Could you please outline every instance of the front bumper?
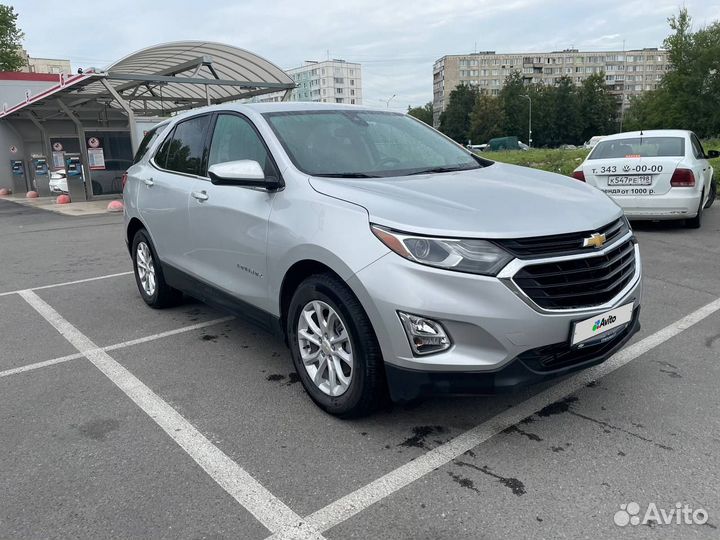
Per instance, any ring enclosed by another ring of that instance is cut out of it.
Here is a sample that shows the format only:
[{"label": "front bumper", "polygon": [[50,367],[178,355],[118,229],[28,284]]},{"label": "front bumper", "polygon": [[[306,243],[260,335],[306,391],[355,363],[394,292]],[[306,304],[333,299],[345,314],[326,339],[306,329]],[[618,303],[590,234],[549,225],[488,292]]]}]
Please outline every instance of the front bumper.
[{"label": "front bumper", "polygon": [[[615,351],[603,350],[591,358],[585,357],[555,370],[532,369],[525,353],[554,345],[568,344],[573,323],[598,315],[621,305],[632,303],[635,316],[632,324],[626,327],[628,339],[639,327],[637,320],[642,292],[640,257],[636,247],[636,269],[630,284],[609,303],[598,307],[555,311],[539,308],[508,280],[443,270],[408,261],[391,252],[351,277],[348,282],[360,300],[372,322],[384,357],[391,394],[395,399],[405,399],[415,392],[404,388],[415,388],[421,393],[447,387],[452,392],[468,393],[487,392],[499,388],[511,388],[540,381],[601,362]],[[399,311],[430,318],[441,323],[454,343],[448,351],[422,356],[414,355],[398,315]],[[619,348],[622,343],[613,341]]]},{"label": "front bumper", "polygon": [[[386,363],[386,374],[392,397],[395,401],[408,401],[421,396],[451,395],[486,395],[500,393],[511,393],[531,384],[535,384],[563,376],[600,364],[621,348],[640,329],[639,308],[636,308],[630,323],[608,342],[601,344],[590,346],[583,350],[571,349],[566,342],[530,350],[521,354],[501,369],[491,372],[437,372],[419,371],[402,368]],[[553,369],[545,369],[543,358],[560,366]]]}]

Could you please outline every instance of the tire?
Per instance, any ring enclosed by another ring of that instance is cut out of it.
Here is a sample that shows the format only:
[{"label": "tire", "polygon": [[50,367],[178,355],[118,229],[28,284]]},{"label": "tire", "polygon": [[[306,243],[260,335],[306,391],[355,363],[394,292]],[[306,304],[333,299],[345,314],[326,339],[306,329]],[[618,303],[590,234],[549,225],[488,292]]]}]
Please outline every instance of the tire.
[{"label": "tire", "polygon": [[[300,284],[292,297],[286,318],[288,340],[295,368],[305,389],[313,401],[327,413],[344,418],[357,417],[369,414],[382,404],[387,403],[387,392],[382,355],[371,323],[360,303],[345,283],[332,274],[317,274],[309,277]],[[319,339],[306,317],[306,311],[317,329],[325,328],[325,340]],[[310,358],[318,354],[317,360],[307,366],[302,357]],[[352,357],[352,369],[347,373],[348,364],[340,357]],[[339,345],[331,345],[327,337],[342,340]],[[321,346],[312,343],[302,336],[311,335]],[[328,325],[318,324],[320,315]],[[346,378],[346,388],[342,389],[343,383],[342,378]],[[331,366],[335,372],[334,379],[331,375]],[[344,370],[341,377],[337,369]],[[338,320],[331,316],[331,309]],[[332,386],[333,379],[338,385]],[[337,332],[341,327],[345,332]],[[301,339],[304,345],[301,349]]]},{"label": "tire", "polygon": [[[146,231],[142,228],[134,236],[132,244],[132,256],[135,279],[139,292],[146,304],[153,308],[158,309],[174,306],[180,303],[182,299],[182,292],[169,286],[165,281],[161,265],[157,256],[156,251]],[[153,276],[152,287],[149,284],[148,272]],[[148,268],[152,269],[151,273]]]},{"label": "tire", "polygon": [[694,218],[686,219],[685,224],[686,228],[693,229],[700,229],[702,222],[702,214],[704,207],[703,202],[704,194],[701,196],[697,214]]},{"label": "tire", "polygon": [[716,198],[717,192],[717,183],[714,178],[712,179],[711,180],[711,184],[709,196],[704,208],[706,209],[710,208],[713,204]]}]

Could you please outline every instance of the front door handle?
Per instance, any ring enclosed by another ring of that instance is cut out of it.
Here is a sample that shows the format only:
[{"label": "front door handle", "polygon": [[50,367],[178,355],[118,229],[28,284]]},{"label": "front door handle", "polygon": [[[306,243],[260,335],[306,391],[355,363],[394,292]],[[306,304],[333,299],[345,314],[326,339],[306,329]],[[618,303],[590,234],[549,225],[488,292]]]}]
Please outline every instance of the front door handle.
[{"label": "front door handle", "polygon": [[154,184],[153,178],[147,178],[143,179],[143,181],[144,184],[149,187],[152,187]]},{"label": "front door handle", "polygon": [[207,195],[206,191],[192,191],[191,196],[199,201],[204,201],[208,200],[209,196]]}]

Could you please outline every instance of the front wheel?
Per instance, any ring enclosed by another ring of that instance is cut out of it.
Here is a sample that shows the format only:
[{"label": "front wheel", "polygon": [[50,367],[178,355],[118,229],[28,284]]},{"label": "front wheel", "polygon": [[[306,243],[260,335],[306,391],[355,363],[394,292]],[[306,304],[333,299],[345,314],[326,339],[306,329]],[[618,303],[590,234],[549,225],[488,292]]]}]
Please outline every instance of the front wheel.
[{"label": "front wheel", "polygon": [[342,417],[355,417],[370,413],[380,404],[385,401],[386,393],[382,355],[370,321],[358,300],[344,282],[332,274],[320,274],[311,276],[302,282],[294,294],[287,313],[287,331],[294,365],[305,389],[315,403],[328,413]]}]

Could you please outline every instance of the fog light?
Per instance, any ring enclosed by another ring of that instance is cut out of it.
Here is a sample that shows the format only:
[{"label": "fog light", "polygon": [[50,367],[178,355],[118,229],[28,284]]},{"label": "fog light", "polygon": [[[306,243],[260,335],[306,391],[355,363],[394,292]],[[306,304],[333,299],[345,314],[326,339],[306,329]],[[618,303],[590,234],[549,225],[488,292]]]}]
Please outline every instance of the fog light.
[{"label": "fog light", "polygon": [[398,312],[399,316],[404,328],[410,344],[414,353],[419,355],[423,355],[441,352],[448,349],[453,344],[443,327],[439,322],[426,318],[402,312]]}]

